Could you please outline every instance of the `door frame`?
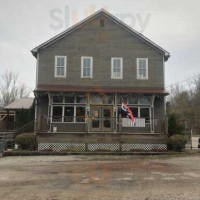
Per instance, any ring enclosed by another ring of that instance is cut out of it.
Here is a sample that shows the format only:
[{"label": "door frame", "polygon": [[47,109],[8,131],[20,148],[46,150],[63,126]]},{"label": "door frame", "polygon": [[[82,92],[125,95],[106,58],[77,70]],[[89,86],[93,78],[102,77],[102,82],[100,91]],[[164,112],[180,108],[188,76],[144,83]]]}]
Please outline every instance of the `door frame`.
[{"label": "door frame", "polygon": [[[114,122],[113,118],[114,116],[113,109],[113,105],[90,105],[89,123],[89,132],[113,132],[114,130]],[[111,115],[110,117],[111,127],[109,128],[105,128],[103,124],[105,120],[104,121],[103,110],[104,109],[109,107]],[[95,119],[99,120],[99,128],[92,128],[92,119],[93,121],[92,116],[93,118],[92,113],[92,112],[94,108],[98,108],[99,110],[100,115]]]}]

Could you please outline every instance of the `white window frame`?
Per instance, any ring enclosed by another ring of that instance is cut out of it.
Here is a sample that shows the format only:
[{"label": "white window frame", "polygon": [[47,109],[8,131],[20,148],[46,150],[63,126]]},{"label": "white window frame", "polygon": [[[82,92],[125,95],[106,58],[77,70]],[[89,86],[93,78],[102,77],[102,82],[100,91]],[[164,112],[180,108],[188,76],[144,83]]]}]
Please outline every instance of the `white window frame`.
[{"label": "white window frame", "polygon": [[[121,57],[112,57],[111,60],[111,79],[123,79],[123,58]],[[120,77],[114,77],[113,70],[114,64],[113,66],[114,62],[115,59],[119,59],[120,61],[120,65],[121,63],[120,67],[121,73],[120,72]]]},{"label": "white window frame", "polygon": [[[137,79],[140,80],[148,80],[148,58],[137,58]],[[139,76],[139,61],[141,60],[145,60],[146,62],[146,77],[143,77]]]},{"label": "white window frame", "polygon": [[[54,74],[55,78],[66,78],[67,66],[67,56],[62,56],[56,55],[55,58],[55,71],[54,69],[55,73]],[[60,58],[64,58],[64,75],[57,75],[57,59]]]},{"label": "white window frame", "polygon": [[[86,105],[71,105],[65,104],[62,104],[58,105],[51,105],[51,123],[56,123],[54,124],[59,123],[86,123],[86,119],[85,122],[77,122],[76,119],[77,115],[76,117],[76,111],[77,107],[84,107],[86,111]],[[65,122],[64,120],[65,114],[64,116],[65,112],[64,114],[65,111],[65,107],[74,107],[74,115],[70,117],[73,117],[73,121],[69,122]],[[62,119],[60,122],[54,122],[53,119],[53,107],[62,107],[62,116],[59,116],[63,118]],[[86,117],[86,112],[85,115]]]},{"label": "white window frame", "polygon": [[[85,56],[81,56],[81,78],[93,78],[93,57]],[[90,59],[91,66],[90,67],[90,76],[83,76],[83,66],[85,57],[86,59]]]}]

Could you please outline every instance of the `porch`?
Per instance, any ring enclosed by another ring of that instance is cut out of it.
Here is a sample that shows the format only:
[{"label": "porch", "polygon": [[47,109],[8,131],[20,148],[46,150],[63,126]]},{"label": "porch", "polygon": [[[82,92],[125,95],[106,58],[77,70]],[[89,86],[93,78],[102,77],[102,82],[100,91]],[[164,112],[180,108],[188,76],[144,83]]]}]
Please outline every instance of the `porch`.
[{"label": "porch", "polygon": [[[36,117],[35,132],[62,132],[60,133],[69,132],[74,132],[83,133],[96,132],[103,133],[101,132],[122,133],[158,133],[163,134],[167,133],[165,115],[165,100],[163,94],[153,94],[115,93],[106,93],[101,91],[101,92],[49,92],[40,92],[36,94],[36,107],[35,115]],[[132,123],[121,111],[121,102],[126,102],[132,112],[135,119],[135,123]]]},{"label": "porch", "polygon": [[[36,109],[35,132],[37,135],[38,147],[40,150],[47,149],[61,150],[66,149],[75,149],[87,151],[96,150],[102,150],[121,151],[138,149],[149,150],[155,149],[166,150],[167,136],[167,119],[165,119],[164,96],[159,94],[132,94],[128,93],[124,94],[120,93],[88,92],[87,93],[75,92],[45,92],[36,94]],[[121,104],[124,100],[132,111],[136,123],[131,122],[130,118],[126,118],[121,111]]]}]

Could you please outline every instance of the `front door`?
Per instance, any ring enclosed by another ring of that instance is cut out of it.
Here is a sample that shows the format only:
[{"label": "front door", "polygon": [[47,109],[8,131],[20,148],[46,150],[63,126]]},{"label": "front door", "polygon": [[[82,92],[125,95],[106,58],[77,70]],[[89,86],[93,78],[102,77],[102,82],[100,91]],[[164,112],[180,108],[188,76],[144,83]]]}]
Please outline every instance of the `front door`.
[{"label": "front door", "polygon": [[94,131],[111,132],[113,129],[113,110],[112,106],[91,106],[90,113],[90,131]]}]

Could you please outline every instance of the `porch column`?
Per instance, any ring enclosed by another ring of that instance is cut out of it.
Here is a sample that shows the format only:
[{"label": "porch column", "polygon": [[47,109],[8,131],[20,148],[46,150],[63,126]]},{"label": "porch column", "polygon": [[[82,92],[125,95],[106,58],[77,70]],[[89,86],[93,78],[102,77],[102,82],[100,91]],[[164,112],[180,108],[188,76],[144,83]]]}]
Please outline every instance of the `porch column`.
[{"label": "porch column", "polygon": [[150,106],[151,110],[150,108],[151,112],[151,121],[150,119],[151,125],[151,133],[154,133],[154,107],[155,93],[151,98],[151,108]]},{"label": "porch column", "polygon": [[7,127],[6,128],[8,132],[9,129],[9,110],[7,110]]}]

